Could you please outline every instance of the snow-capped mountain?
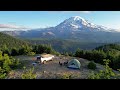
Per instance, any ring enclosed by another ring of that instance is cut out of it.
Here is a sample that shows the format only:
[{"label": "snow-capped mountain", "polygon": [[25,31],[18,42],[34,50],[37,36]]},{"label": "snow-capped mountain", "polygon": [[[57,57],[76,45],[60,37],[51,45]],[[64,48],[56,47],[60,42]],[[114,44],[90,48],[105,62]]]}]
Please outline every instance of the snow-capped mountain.
[{"label": "snow-capped mountain", "polygon": [[5,31],[4,33],[6,33],[13,36],[24,38],[49,38],[47,39],[54,38],[71,39],[75,39],[81,41],[87,41],[85,40],[89,41],[102,42],[120,42],[120,32],[117,31],[117,30],[105,27],[106,26],[97,25],[92,23],[87,20],[86,20],[79,16],[73,16],[75,17],[71,17],[65,20],[58,25],[54,27],[38,29],[34,29],[26,31],[12,31],[12,34],[9,30],[9,32]]},{"label": "snow-capped mountain", "polygon": [[55,27],[58,29],[63,29],[67,30],[65,29],[70,30],[81,30],[79,31],[84,30],[97,31],[103,31],[110,32],[114,32],[115,31],[116,32],[118,30],[108,28],[104,26],[98,25],[92,23],[87,20],[86,20],[79,16],[72,16],[74,17],[69,17],[71,18],[67,19]]},{"label": "snow-capped mountain", "polygon": [[96,25],[92,23],[90,23],[84,19],[79,16],[75,16],[73,17],[69,17],[71,18],[67,19],[61,23],[57,26],[56,27],[60,28],[64,28],[69,27],[79,29],[77,28],[90,27],[96,27]]}]

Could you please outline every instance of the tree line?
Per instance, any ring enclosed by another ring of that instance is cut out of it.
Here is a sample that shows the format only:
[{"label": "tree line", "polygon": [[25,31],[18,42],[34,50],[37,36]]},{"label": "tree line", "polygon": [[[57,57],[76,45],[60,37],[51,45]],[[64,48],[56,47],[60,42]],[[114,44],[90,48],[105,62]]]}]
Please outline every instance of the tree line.
[{"label": "tree line", "polygon": [[45,53],[50,54],[54,54],[59,55],[60,53],[54,50],[51,46],[52,45],[48,45],[42,44],[40,45],[30,45],[32,46],[28,45],[23,45],[21,46],[23,47],[19,48],[14,47],[10,49],[6,47],[5,49],[1,49],[1,50],[3,53],[4,54],[8,54],[10,56],[25,55],[32,55]]},{"label": "tree line", "polygon": [[87,59],[91,61],[93,61],[97,63],[104,64],[104,61],[102,60],[106,59],[110,60],[109,65],[110,67],[116,70],[120,68],[120,45],[118,44],[109,44],[107,45],[101,46],[96,48],[92,50],[82,50],[78,48],[75,53],[74,55],[75,57],[79,57]]}]

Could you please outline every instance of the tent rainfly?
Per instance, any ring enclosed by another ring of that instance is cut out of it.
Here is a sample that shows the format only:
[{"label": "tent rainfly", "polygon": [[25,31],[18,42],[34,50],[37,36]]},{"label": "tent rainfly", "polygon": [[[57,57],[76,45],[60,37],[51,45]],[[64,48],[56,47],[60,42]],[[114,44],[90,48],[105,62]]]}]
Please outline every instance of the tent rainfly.
[{"label": "tent rainfly", "polygon": [[69,68],[80,69],[81,64],[77,59],[73,59],[68,62],[68,66],[67,67]]}]

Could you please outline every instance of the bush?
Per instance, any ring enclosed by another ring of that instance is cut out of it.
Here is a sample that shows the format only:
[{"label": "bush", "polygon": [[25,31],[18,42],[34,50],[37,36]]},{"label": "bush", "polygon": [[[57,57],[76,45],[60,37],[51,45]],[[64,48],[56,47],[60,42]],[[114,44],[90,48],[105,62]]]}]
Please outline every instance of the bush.
[{"label": "bush", "polygon": [[60,56],[60,53],[56,51],[53,50],[51,54],[53,54],[57,56]]},{"label": "bush", "polygon": [[34,67],[29,69],[28,71],[26,68],[26,67],[23,68],[25,69],[22,75],[21,76],[22,79],[36,79],[37,75],[33,73],[34,71]]},{"label": "bush", "polygon": [[28,55],[31,56],[35,55],[35,52],[28,52],[27,56]]},{"label": "bush", "polygon": [[92,60],[90,63],[89,61],[88,68],[91,69],[95,70],[96,69],[96,65]]},{"label": "bush", "polygon": [[8,74],[12,69],[16,69],[19,65],[20,63],[18,62],[20,61],[12,57],[9,57],[8,54],[3,54],[2,50],[1,52],[0,50],[0,79],[2,79],[6,78]]},{"label": "bush", "polygon": [[6,77],[6,75],[5,70],[0,67],[0,79],[5,79]]},{"label": "bush", "polygon": [[61,54],[58,52],[55,53],[56,56],[60,56]]},{"label": "bush", "polygon": [[88,74],[88,79],[115,79],[116,77],[114,76],[116,76],[112,69],[112,67],[111,69],[108,65],[110,61],[109,59],[107,60],[105,59],[103,60],[105,64],[104,67],[105,69],[104,70],[100,70],[98,73],[92,72],[91,72],[89,76]]},{"label": "bush", "polygon": [[10,58],[12,62],[10,66],[11,69],[16,69],[20,68],[20,64],[21,64],[19,60],[20,59],[16,59],[12,57],[10,57]]}]

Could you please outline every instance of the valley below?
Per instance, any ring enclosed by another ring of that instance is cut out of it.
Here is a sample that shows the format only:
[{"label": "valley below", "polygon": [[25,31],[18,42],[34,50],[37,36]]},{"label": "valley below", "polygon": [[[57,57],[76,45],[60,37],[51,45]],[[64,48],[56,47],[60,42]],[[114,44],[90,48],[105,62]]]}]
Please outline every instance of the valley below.
[{"label": "valley below", "polygon": [[98,42],[100,43],[94,42],[87,42],[83,41],[85,42],[81,41],[83,42],[79,41],[70,39],[51,39],[39,38],[36,38],[32,39],[24,39],[34,45],[44,44],[51,45],[53,49],[54,49],[59,52],[63,53],[64,52],[70,52],[75,53],[75,51],[79,48],[83,50],[91,50],[96,48],[97,47],[107,44],[108,43],[104,43]]}]

